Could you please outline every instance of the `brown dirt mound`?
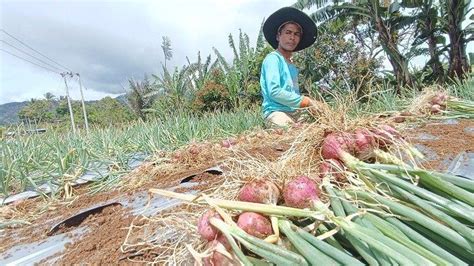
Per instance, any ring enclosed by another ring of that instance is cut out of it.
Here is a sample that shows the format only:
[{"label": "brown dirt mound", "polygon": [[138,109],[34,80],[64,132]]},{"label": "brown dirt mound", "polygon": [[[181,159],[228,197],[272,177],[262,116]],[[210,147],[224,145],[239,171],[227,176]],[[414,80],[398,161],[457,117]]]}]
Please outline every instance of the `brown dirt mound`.
[{"label": "brown dirt mound", "polygon": [[431,158],[423,164],[424,168],[436,170],[445,171],[454,158],[461,152],[474,152],[474,124],[474,120],[460,120],[455,123],[446,123],[446,121],[440,121],[436,123],[427,123],[408,131],[407,130],[408,139],[414,144],[420,144],[426,147],[435,153],[435,156]]},{"label": "brown dirt mound", "polygon": [[[144,163],[124,178],[121,187],[114,190],[91,195],[86,186],[76,187],[74,192],[76,196],[68,201],[52,201],[38,197],[0,207],[0,219],[7,220],[25,220],[31,222],[31,225],[18,228],[6,228],[4,232],[0,232],[0,254],[22,243],[44,242],[47,238],[46,233],[57,223],[83,210],[108,201],[124,196],[131,200],[140,192],[146,191],[150,188],[166,188],[179,185],[183,178],[194,174],[198,174],[193,181],[199,184],[192,189],[204,190],[221,182],[220,177],[205,173],[199,175],[203,170],[217,165],[226,158],[234,155],[243,153],[258,157],[263,157],[273,160],[279,157],[289,146],[291,139],[292,131],[297,129],[290,129],[289,131],[273,130],[260,131],[238,137],[234,144],[229,149],[219,144],[204,143],[192,144],[175,152],[157,154],[156,161]],[[85,226],[100,222],[100,226],[92,226],[98,230],[92,230],[93,237],[89,233],[78,242],[67,247],[67,258],[82,258],[82,262],[96,263],[100,261],[105,263],[111,262],[120,255],[119,248],[124,239],[122,233],[127,232],[120,227],[130,225],[131,218],[128,211],[118,211],[110,212],[105,210],[80,224]],[[99,257],[90,255],[95,252],[103,255],[103,261]],[[117,256],[110,255],[111,250],[118,251]],[[116,232],[114,237],[109,237],[112,232]],[[105,245],[111,248],[100,248]],[[68,264],[73,261],[62,261]],[[113,259],[108,261],[105,257]],[[184,188],[180,191],[189,190]]]}]

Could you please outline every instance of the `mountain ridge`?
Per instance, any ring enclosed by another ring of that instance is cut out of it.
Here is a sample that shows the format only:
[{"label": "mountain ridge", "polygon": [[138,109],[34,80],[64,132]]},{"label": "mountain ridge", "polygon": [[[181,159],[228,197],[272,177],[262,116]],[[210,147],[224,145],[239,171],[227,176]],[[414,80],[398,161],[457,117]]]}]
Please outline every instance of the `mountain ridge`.
[{"label": "mountain ridge", "polygon": [[[0,105],[0,125],[9,125],[18,123],[19,121],[18,113],[19,113],[21,109],[28,105],[29,101],[23,101],[21,102],[12,102],[1,104]],[[120,95],[112,98],[119,100],[118,101],[123,104],[127,106],[127,101],[126,94],[122,94]],[[94,103],[99,101],[101,100],[92,100],[88,101],[85,101],[85,103]]]}]

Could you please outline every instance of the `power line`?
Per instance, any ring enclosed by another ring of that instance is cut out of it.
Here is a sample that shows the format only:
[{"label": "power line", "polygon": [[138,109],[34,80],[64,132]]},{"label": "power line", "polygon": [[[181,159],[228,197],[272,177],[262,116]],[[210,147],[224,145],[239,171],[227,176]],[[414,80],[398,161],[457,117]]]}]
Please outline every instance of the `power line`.
[{"label": "power line", "polygon": [[10,52],[0,48],[0,50],[9,54],[13,56],[28,62],[42,68],[52,72],[56,74],[60,74],[60,73],[51,69],[40,65],[27,59],[21,57]]},{"label": "power line", "polygon": [[63,71],[63,69],[61,69],[42,60],[26,52],[3,40],[0,40],[2,42],[18,51],[31,57],[47,65],[60,71]]},{"label": "power line", "polygon": [[52,59],[48,57],[40,52],[31,47],[20,40],[7,32],[3,29],[0,29],[2,31],[6,34],[11,37],[25,46],[41,55],[52,62],[62,67],[66,69],[71,72],[73,71],[69,69],[70,68],[63,66],[65,65],[60,64]]}]

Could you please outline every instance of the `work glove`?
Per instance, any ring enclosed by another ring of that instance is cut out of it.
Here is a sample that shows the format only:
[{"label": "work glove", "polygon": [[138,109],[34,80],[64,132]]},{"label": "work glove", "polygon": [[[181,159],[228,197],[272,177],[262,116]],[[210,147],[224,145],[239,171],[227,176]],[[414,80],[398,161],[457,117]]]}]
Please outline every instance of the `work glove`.
[{"label": "work glove", "polygon": [[300,105],[301,108],[307,108],[311,115],[316,116],[321,116],[321,115],[329,112],[329,106],[324,102],[318,101],[310,98],[306,96],[305,95]]}]

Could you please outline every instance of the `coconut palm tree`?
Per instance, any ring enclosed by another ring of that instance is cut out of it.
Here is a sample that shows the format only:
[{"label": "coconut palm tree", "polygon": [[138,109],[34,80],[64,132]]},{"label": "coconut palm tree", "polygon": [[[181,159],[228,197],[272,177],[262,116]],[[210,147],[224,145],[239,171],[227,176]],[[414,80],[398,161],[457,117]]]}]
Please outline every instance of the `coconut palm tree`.
[{"label": "coconut palm tree", "polygon": [[164,64],[165,69],[166,67],[166,62],[170,60],[171,60],[173,53],[172,54],[171,42],[170,38],[166,36],[163,36],[162,39],[162,45],[161,45],[163,52],[165,61]]},{"label": "coconut palm tree", "polygon": [[130,106],[133,111],[142,121],[146,121],[146,116],[144,111],[149,108],[150,108],[153,101],[155,97],[145,97],[153,91],[151,84],[147,75],[146,74],[142,81],[137,81],[133,79],[129,79],[129,87],[130,91],[127,94],[127,99]]},{"label": "coconut palm tree", "polygon": [[50,102],[52,102],[56,100],[57,98],[53,93],[49,92],[48,92],[43,95],[46,100]]}]

